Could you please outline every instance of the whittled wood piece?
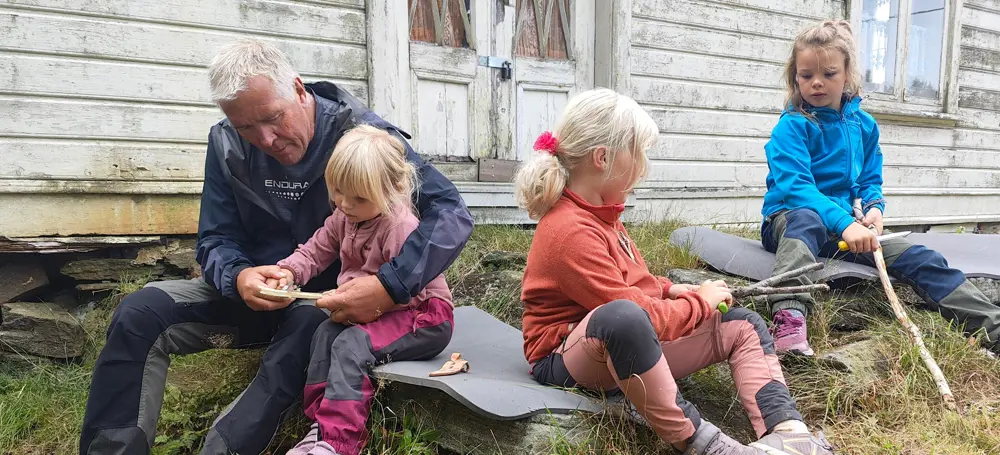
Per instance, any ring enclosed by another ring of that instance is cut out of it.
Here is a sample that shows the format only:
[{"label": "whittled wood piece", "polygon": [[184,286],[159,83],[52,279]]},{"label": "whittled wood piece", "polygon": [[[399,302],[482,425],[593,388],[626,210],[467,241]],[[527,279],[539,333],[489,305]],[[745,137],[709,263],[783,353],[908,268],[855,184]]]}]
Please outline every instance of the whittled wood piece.
[{"label": "whittled wood piece", "polygon": [[295,290],[285,290],[269,288],[262,285],[259,289],[259,293],[266,296],[281,298],[306,299],[313,300],[317,300],[323,297],[324,293],[306,292]]}]

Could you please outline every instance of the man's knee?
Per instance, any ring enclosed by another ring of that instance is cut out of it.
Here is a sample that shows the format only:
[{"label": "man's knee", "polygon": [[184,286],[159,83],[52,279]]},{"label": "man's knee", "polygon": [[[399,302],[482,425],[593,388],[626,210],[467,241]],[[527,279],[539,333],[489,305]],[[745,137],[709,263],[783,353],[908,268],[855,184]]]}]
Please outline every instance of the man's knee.
[{"label": "man's knee", "polygon": [[585,336],[603,341],[620,380],[626,378],[633,374],[640,374],[652,368],[659,360],[662,354],[662,349],[648,314],[636,303],[626,300],[617,300],[598,307],[589,318]]},{"label": "man's knee", "polygon": [[115,309],[108,330],[108,335],[117,330],[123,330],[128,334],[134,335],[139,334],[144,337],[152,339],[167,328],[163,315],[175,305],[173,299],[165,292],[159,289],[146,287],[141,289],[126,296]]},{"label": "man's knee", "polygon": [[767,325],[763,318],[757,313],[746,308],[734,308],[722,315],[722,323],[738,321],[748,323],[743,325],[747,330],[751,330],[756,334],[756,338],[765,354],[775,354],[773,339],[768,330]]},{"label": "man's knee", "polygon": [[288,309],[287,317],[284,323],[289,329],[296,330],[304,330],[310,339],[321,323],[327,320],[329,316],[320,309],[314,306],[308,306],[304,305]]}]

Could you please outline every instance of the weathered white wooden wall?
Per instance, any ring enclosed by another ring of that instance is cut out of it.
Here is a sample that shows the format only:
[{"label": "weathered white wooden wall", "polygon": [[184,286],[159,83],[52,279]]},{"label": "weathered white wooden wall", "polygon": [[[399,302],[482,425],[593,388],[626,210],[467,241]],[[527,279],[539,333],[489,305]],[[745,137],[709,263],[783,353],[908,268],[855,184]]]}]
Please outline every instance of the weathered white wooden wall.
[{"label": "weathered white wooden wall", "polygon": [[223,116],[211,102],[205,67],[221,44],[248,33],[273,42],[287,53],[306,81],[321,79],[341,83],[363,99],[368,99],[365,0],[217,0],[198,2],[185,0],[0,0],[0,236],[99,234],[117,235],[195,233],[208,129]]},{"label": "weathered white wooden wall", "polygon": [[[639,191],[634,219],[681,218],[695,223],[759,223],[767,167],[763,149],[786,97],[780,80],[793,38],[803,28],[819,20],[846,17],[842,0],[615,0],[631,11],[629,55],[616,69],[631,77],[618,79],[612,86],[633,96],[652,113],[662,132],[658,146],[650,154],[652,165],[648,179]],[[965,0],[963,18],[958,125],[943,127],[934,119],[923,119],[924,124],[881,120],[889,224],[931,224],[1000,221],[1000,0]]]}]

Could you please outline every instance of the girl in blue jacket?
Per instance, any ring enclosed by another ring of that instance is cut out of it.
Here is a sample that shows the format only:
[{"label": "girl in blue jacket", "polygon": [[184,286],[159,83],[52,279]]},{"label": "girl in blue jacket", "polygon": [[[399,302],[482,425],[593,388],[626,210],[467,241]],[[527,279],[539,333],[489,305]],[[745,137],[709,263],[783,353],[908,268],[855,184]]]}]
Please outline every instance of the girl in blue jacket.
[{"label": "girl in blue jacket", "polygon": [[[860,108],[861,79],[852,32],[847,21],[826,21],[804,31],[796,39],[784,76],[788,91],[788,103],[765,148],[769,169],[763,208],[762,241],[764,248],[777,255],[773,273],[778,274],[816,262],[817,257],[836,257],[875,266],[872,252],[880,246],[875,233],[882,234],[882,218],[886,203],[882,191],[882,154],[879,143],[879,127],[872,116]],[[994,305],[956,269],[950,268],[941,254],[901,238],[881,242],[889,273],[913,287],[930,308],[963,325],[967,333],[983,332],[986,340],[994,350],[1000,349],[1000,308]],[[806,315],[815,302],[811,295],[805,293],[768,296],[774,323],[775,350],[780,354],[813,355],[806,334]],[[781,283],[786,286],[811,284],[810,277],[800,277]],[[837,243],[842,238],[849,246],[851,252],[839,255]]]}]

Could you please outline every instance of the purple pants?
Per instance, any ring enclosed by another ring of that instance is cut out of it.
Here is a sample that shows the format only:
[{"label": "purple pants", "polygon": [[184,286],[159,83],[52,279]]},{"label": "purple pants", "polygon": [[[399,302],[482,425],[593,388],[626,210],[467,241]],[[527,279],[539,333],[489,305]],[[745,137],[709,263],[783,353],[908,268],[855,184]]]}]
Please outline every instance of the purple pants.
[{"label": "purple pants", "polygon": [[304,396],[304,408],[306,416],[318,424],[319,430],[318,438],[331,446],[341,455],[358,455],[367,441],[366,423],[373,394],[373,386],[369,377],[370,369],[379,364],[391,361],[430,359],[440,353],[450,343],[454,321],[452,305],[445,301],[433,298],[416,307],[383,314],[379,319],[370,323],[347,326],[327,320],[316,331],[313,337]]}]

